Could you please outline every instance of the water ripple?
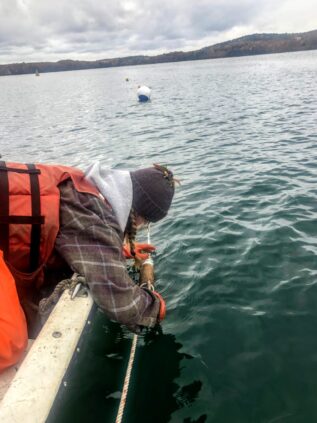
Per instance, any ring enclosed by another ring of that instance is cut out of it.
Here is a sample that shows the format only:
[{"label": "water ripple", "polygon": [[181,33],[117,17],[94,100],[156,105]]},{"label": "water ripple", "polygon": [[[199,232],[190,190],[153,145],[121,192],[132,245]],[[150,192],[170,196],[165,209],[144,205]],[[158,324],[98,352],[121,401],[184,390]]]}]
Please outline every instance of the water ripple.
[{"label": "water ripple", "polygon": [[[193,359],[182,361],[176,383],[183,384],[198,380],[203,384],[194,407],[174,410],[174,421],[188,421],[206,413],[210,422],[313,421],[317,414],[316,400],[317,342],[315,325],[317,316],[317,185],[317,112],[314,106],[317,95],[317,56],[316,51],[290,54],[208,61],[48,74],[35,79],[33,75],[0,78],[1,100],[0,107],[1,155],[8,160],[59,162],[84,168],[91,161],[100,160],[119,168],[136,168],[158,162],[169,164],[181,181],[169,217],[153,227],[152,239],[159,249],[156,258],[157,286],[167,300],[168,315],[163,331],[177,337],[178,345]],[[153,86],[152,103],[137,104],[135,92],[139,82]],[[158,398],[158,407],[164,411],[167,403]],[[184,389],[176,395],[181,403],[184,399]]]}]

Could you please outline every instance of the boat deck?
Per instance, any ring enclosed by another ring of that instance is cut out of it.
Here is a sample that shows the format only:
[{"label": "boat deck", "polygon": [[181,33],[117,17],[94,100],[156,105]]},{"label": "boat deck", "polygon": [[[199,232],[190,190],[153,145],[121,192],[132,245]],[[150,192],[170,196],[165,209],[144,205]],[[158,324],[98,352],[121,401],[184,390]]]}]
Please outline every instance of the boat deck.
[{"label": "boat deck", "polygon": [[76,297],[72,300],[68,289],[62,295],[34,343],[29,343],[29,350],[20,364],[12,367],[0,375],[0,422],[5,423],[15,422],[32,423],[44,423],[50,411],[64,376],[86,323],[94,301],[89,294],[85,297]]}]

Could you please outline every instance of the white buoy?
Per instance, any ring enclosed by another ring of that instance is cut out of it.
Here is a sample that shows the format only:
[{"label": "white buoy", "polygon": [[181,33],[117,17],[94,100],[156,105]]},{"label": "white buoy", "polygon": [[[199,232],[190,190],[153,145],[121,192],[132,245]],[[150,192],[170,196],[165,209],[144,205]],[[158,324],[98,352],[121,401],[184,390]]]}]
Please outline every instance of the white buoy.
[{"label": "white buoy", "polygon": [[145,86],[140,86],[137,91],[138,98],[140,102],[145,102],[150,100],[151,93],[151,89],[149,87]]}]

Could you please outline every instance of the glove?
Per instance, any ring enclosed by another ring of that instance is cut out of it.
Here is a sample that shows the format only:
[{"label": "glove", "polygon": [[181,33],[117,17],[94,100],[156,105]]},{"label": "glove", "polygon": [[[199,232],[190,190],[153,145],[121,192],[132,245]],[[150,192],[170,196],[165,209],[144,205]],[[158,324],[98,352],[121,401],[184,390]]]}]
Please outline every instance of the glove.
[{"label": "glove", "polygon": [[125,258],[129,259],[130,258],[135,258],[142,261],[142,260],[146,260],[151,252],[155,251],[156,247],[150,244],[144,243],[135,243],[135,256],[132,256],[130,249],[130,245],[126,243],[123,247],[123,253],[125,257]]},{"label": "glove", "polygon": [[160,306],[158,318],[158,323],[165,319],[166,313],[166,304],[164,300],[161,295],[157,292],[156,291],[152,291],[152,292],[159,301],[160,302]]}]

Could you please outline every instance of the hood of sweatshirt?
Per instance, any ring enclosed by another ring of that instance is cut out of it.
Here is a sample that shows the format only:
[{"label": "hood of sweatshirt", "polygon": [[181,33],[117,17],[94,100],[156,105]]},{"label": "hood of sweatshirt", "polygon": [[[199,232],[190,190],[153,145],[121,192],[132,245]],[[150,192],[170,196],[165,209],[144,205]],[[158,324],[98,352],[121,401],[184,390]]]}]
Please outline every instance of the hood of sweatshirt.
[{"label": "hood of sweatshirt", "polygon": [[112,169],[108,167],[103,167],[98,161],[88,167],[85,173],[86,179],[93,183],[110,204],[116,217],[122,231],[124,232],[132,205],[132,198],[133,194],[132,187],[132,183],[129,171]]}]

